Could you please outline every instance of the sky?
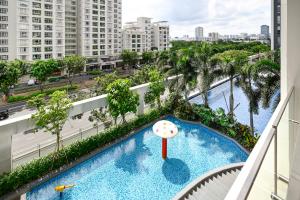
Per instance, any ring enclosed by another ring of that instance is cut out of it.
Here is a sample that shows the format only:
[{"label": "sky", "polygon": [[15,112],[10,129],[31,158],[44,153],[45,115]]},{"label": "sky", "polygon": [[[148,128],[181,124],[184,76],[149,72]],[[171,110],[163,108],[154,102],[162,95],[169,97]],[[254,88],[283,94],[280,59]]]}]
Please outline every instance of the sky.
[{"label": "sky", "polygon": [[221,34],[237,34],[245,32],[248,33],[260,33],[260,26],[264,24],[270,25],[271,21],[271,0],[122,0],[123,12],[123,23],[136,20],[136,18],[141,16],[146,17],[151,17],[153,21],[161,21],[159,20],[169,21],[170,27],[170,33],[171,37],[181,37],[188,34],[190,37],[194,37],[195,27],[200,26],[204,28],[204,35],[206,36],[210,32],[218,32]]}]

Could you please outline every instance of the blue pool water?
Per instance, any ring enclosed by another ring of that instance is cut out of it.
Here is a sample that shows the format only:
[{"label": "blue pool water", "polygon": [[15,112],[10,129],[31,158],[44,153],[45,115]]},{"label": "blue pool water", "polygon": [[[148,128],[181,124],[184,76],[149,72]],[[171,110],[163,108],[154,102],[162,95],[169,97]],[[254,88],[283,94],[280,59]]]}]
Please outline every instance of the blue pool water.
[{"label": "blue pool water", "polygon": [[[224,83],[209,91],[209,105],[212,109],[223,108],[227,114],[228,110],[224,99],[223,92],[227,100],[227,103],[229,107],[230,84],[229,81]],[[240,87],[234,86],[234,98],[235,106],[240,104],[234,111],[236,118],[240,123],[250,125],[250,120],[248,106],[249,106],[248,99]],[[259,106],[259,111],[258,115],[254,115],[254,123],[255,131],[260,135],[264,130],[273,113],[273,107],[275,96],[279,94],[279,90],[274,96],[271,102],[271,106],[268,108],[263,108],[261,102]],[[203,101],[201,96],[198,96],[190,100],[191,103],[201,104]]]},{"label": "blue pool water", "polygon": [[[62,174],[39,186],[27,193],[27,200],[62,199],[75,200],[103,200],[126,199],[141,200],[145,199],[154,200],[159,199],[166,200],[171,198],[188,184],[196,178],[212,169],[231,163],[241,162],[247,159],[248,154],[233,142],[213,131],[202,126],[184,122],[172,117],[167,117],[167,119],[175,123],[179,129],[179,135],[168,141],[168,158],[165,162],[161,157],[161,139],[153,134],[151,126],[140,131],[136,134],[89,159]],[[54,193],[54,187],[58,185],[65,185],[67,184],[75,184],[75,187],[66,191],[60,199],[58,192]]]}]

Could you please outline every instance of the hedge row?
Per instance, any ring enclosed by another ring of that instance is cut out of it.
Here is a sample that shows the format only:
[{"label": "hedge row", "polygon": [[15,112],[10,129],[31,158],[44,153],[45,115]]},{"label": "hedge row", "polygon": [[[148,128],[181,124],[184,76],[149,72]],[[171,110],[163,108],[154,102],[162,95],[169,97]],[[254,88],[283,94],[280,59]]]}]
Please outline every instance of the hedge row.
[{"label": "hedge row", "polygon": [[16,96],[9,96],[8,101],[8,103],[12,103],[22,101],[26,101],[32,98],[33,97],[37,96],[41,94],[45,94],[47,96],[55,92],[56,91],[69,90],[67,91],[75,90],[79,88],[79,86],[75,85],[73,86],[66,86],[60,87],[49,89],[47,89],[43,92],[35,92],[30,95],[26,96],[20,96],[22,95]]},{"label": "hedge row", "polygon": [[75,143],[63,149],[57,153],[52,153],[45,157],[40,158],[29,163],[23,166],[19,167],[13,171],[7,174],[3,174],[0,178],[0,197],[21,187],[48,174],[50,172],[56,170],[65,165],[73,161],[77,160],[81,157],[88,154],[97,149],[115,141],[116,140],[128,134],[136,129],[141,127],[157,119],[168,112],[163,109],[159,111],[155,110],[150,112],[150,113],[139,116],[138,118],[125,124],[106,130],[106,131],[91,137]]}]

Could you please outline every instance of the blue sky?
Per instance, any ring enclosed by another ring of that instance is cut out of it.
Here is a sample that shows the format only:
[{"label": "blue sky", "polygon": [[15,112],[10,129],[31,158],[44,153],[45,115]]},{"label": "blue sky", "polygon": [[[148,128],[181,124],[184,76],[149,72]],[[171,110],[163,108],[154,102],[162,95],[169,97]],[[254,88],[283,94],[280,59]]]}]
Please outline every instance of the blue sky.
[{"label": "blue sky", "polygon": [[173,37],[188,34],[194,37],[194,29],[196,26],[200,26],[204,27],[205,36],[210,32],[218,32],[222,34],[238,34],[242,32],[255,33],[259,33],[260,29],[260,25],[265,24],[270,25],[271,21],[271,0],[123,0],[123,23],[130,21],[134,21],[139,16],[151,17],[154,21],[163,20],[168,20],[171,28],[171,36]]}]

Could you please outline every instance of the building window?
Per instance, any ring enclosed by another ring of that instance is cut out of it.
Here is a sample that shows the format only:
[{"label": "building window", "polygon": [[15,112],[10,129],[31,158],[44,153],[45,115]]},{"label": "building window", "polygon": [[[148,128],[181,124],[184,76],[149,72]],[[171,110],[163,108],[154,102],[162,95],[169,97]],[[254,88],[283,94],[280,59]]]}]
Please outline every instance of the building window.
[{"label": "building window", "polygon": [[6,14],[8,11],[8,9],[6,8],[0,8],[0,13]]},{"label": "building window", "polygon": [[52,54],[45,54],[45,59],[51,59],[53,57]]},{"label": "building window", "polygon": [[4,60],[7,61],[8,59],[8,55],[0,55],[0,60]]},{"label": "building window", "polygon": [[4,30],[8,28],[8,24],[0,24],[0,29]]},{"label": "building window", "polygon": [[8,47],[0,47],[0,53],[8,52]]},{"label": "building window", "polygon": [[28,38],[28,33],[26,32],[20,32],[20,38]]},{"label": "building window", "polygon": [[34,54],[32,58],[34,60],[41,59],[41,55],[39,54]]},{"label": "building window", "polygon": [[6,0],[0,0],[0,5],[4,6],[8,6],[8,1]]},{"label": "building window", "polygon": [[0,21],[8,21],[8,16],[0,16]]}]

